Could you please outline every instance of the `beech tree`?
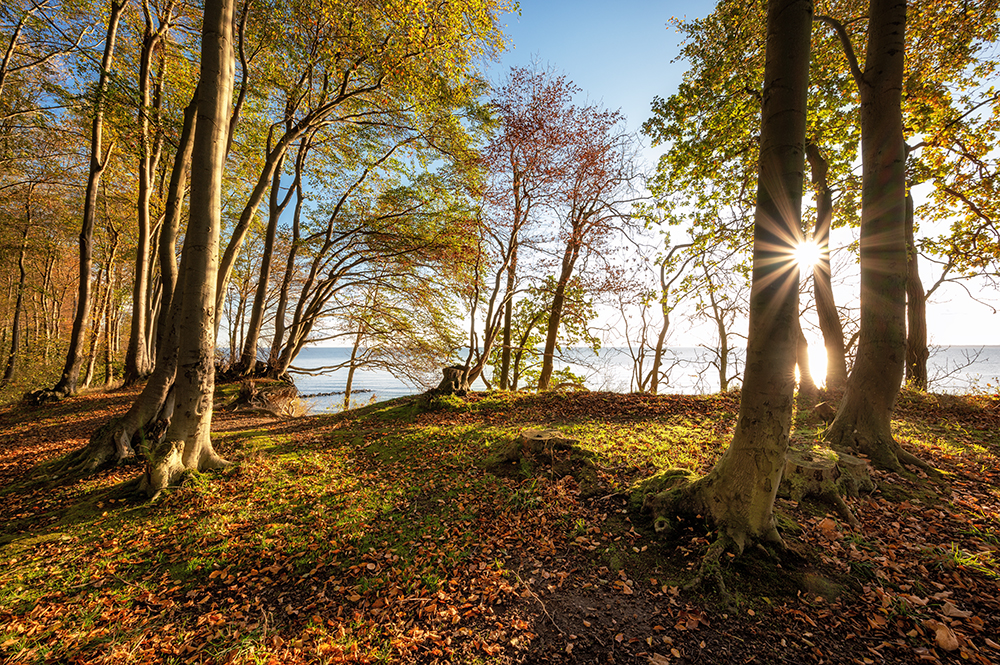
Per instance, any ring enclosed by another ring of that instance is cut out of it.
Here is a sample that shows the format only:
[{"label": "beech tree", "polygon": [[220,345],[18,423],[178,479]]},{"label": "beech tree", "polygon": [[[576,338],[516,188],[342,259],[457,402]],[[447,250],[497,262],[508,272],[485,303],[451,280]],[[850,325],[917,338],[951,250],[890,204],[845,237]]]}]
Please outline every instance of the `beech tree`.
[{"label": "beech tree", "polygon": [[[522,262],[528,253],[537,250],[540,216],[552,209],[559,179],[565,164],[560,160],[564,130],[560,121],[574,90],[565,78],[534,67],[514,67],[494,90],[489,106],[495,116],[495,127],[491,139],[483,149],[481,160],[483,175],[482,211],[476,229],[476,255],[472,262],[475,275],[468,294],[470,313],[469,354],[466,360],[463,381],[468,386],[480,376],[492,354],[494,344],[501,338],[501,363],[493,379],[502,390],[510,387],[514,298],[524,279]],[[482,336],[477,333],[479,309],[485,305]]]},{"label": "beech tree", "polygon": [[903,462],[930,469],[926,463],[901,448],[891,434],[891,414],[903,378],[906,346],[905,301],[907,270],[905,152],[901,101],[903,84],[906,13],[906,0],[872,0],[869,6],[868,38],[864,71],[860,68],[849,37],[838,21],[824,17],[839,33],[858,88],[861,101],[862,165],[861,276],[861,326],[855,362],[835,419],[824,436],[833,446],[858,450],[883,469],[900,470]]},{"label": "beech tree", "polygon": [[148,463],[142,486],[148,495],[155,496],[187,470],[215,469],[226,463],[214,451],[210,436],[213,406],[215,361],[215,292],[221,224],[221,195],[235,63],[233,48],[233,0],[206,0],[202,32],[201,71],[197,126],[192,154],[192,184],[190,198],[190,216],[181,257],[179,289],[175,297],[177,346],[172,401],[163,415],[169,424],[163,437],[150,448]]},{"label": "beech tree", "polygon": [[802,236],[801,218],[812,5],[808,0],[769,0],[767,7],[767,35],[756,212],[754,224],[753,267],[747,361],[738,420],[731,444],[708,475],[680,488],[669,489],[647,496],[647,505],[657,516],[656,527],[661,531],[677,513],[704,515],[718,528],[719,537],[710,550],[702,569],[704,575],[711,573],[713,564],[727,548],[741,552],[749,543],[782,543],[773,518],[773,504],[785,462],[793,404],[798,288],[798,268],[791,255]]},{"label": "beech tree", "polygon": [[[319,12],[290,13],[297,21],[322,17],[312,28],[297,36],[309,41],[315,33],[326,38],[315,43],[314,61],[326,69],[305,69],[309,85],[301,95],[311,109],[298,116],[293,125],[303,131],[275,140],[286,145],[321,126],[337,126],[347,135],[356,130],[393,132],[410,126],[399,123],[402,117],[419,120],[427,116],[447,120],[449,131],[439,131],[427,139],[457,151],[461,148],[462,120],[444,110],[477,86],[479,79],[475,70],[478,56],[491,55],[503,40],[497,26],[497,15],[506,5],[490,0],[468,0],[441,11],[413,2],[357,6],[329,0]],[[87,472],[135,455],[134,442],[152,441],[154,463],[146,485],[152,491],[173,479],[180,466],[218,463],[205,441],[206,421],[190,415],[210,406],[204,395],[212,368],[206,364],[205,337],[190,337],[193,323],[184,323],[180,331],[169,325],[157,350],[155,368],[127,414],[108,423],[94,434],[88,447],[63,460],[64,471]],[[261,197],[270,185],[279,152],[273,142],[264,158],[265,166],[253,180],[251,200],[244,205],[216,268],[203,257],[197,270],[182,266],[179,275],[192,271],[204,278],[213,277],[217,286],[224,283]],[[192,312],[179,309],[195,307],[206,294],[188,280],[186,285],[179,282],[166,321],[194,321]],[[185,244],[213,240],[214,211],[203,228],[185,233]],[[204,121],[209,123],[206,133],[218,132],[221,121],[200,111],[195,127],[196,143]],[[192,154],[192,185],[217,173],[195,176],[196,170],[207,168],[196,147]],[[198,93],[198,108],[205,106],[206,86],[219,84],[202,80]],[[211,314],[213,342],[219,306],[218,301],[206,308]],[[205,191],[198,210],[211,211]],[[298,335],[290,349],[297,350],[306,338]],[[185,385],[174,388],[175,378],[183,374]],[[193,442],[194,449],[177,444],[180,440]],[[230,132],[226,132],[223,149],[229,148]],[[356,12],[374,12],[370,21]],[[345,34],[357,37],[338,41]],[[348,151],[342,158],[353,159]],[[296,68],[301,62],[287,63]],[[167,430],[170,439],[161,438]]]},{"label": "beech tree", "polygon": [[564,106],[557,120],[563,131],[560,160],[561,168],[559,190],[554,213],[559,216],[559,229],[557,238],[555,283],[548,315],[542,365],[537,384],[537,390],[548,390],[553,370],[554,352],[568,286],[579,262],[590,261],[599,264],[596,270],[609,271],[606,259],[614,250],[614,241],[621,239],[621,234],[635,229],[637,222],[626,207],[636,199],[632,191],[634,147],[633,137],[621,129],[622,115],[617,112],[610,112],[591,105],[582,107]]},{"label": "beech tree", "polygon": [[151,209],[155,178],[163,152],[164,137],[160,126],[163,98],[167,37],[175,19],[176,5],[172,0],[168,0],[154,10],[148,0],[143,0],[141,5],[143,20],[139,56],[137,126],[138,159],[136,201],[137,238],[132,299],[132,312],[129,340],[125,361],[124,379],[126,385],[132,385],[150,373],[153,362],[150,331],[153,321],[153,304],[151,300],[152,262],[156,255],[151,251],[154,222]]},{"label": "beech tree", "polygon": [[[677,23],[679,29],[688,36],[681,55],[692,63],[676,93],[670,97],[653,99],[653,116],[643,124],[643,131],[656,144],[668,145],[649,184],[667,224],[687,226],[700,253],[719,246],[742,252],[749,244],[755,203],[753,196],[756,179],[761,84],[764,62],[764,5],[724,1],[707,18]],[[838,63],[839,52],[828,47],[835,40],[819,31],[812,58],[807,137],[816,193],[815,220],[811,222],[812,238],[820,250],[820,258],[813,270],[819,320],[828,354],[827,386],[838,390],[846,378],[844,342],[831,284],[829,230],[834,220],[841,224],[853,221],[856,184],[852,172],[857,146],[857,128],[852,115],[843,111],[846,102],[852,99],[849,76]]]}]

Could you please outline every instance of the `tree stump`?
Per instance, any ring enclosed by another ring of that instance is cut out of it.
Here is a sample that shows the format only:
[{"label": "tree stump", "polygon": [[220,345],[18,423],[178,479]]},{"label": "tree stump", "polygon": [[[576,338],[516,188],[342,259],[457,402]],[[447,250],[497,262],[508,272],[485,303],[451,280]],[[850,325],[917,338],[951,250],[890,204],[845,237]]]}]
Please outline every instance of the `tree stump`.
[{"label": "tree stump", "polygon": [[242,412],[247,411],[267,413],[277,418],[282,418],[295,415],[298,408],[298,389],[293,385],[282,382],[264,381],[249,379],[241,383],[239,394],[234,401],[225,407],[228,411]]},{"label": "tree stump", "polygon": [[581,497],[585,498],[599,494],[607,489],[598,475],[593,453],[579,446],[579,440],[555,429],[528,429],[521,432],[518,438],[501,447],[492,457],[487,467],[494,471],[501,471],[524,477],[544,475],[556,481],[570,475],[576,480]]},{"label": "tree stump", "polygon": [[828,401],[817,403],[810,413],[810,419],[817,422],[832,423],[836,415],[836,410],[835,405]]},{"label": "tree stump", "polygon": [[454,394],[462,397],[470,391],[470,387],[465,374],[465,368],[459,364],[451,367],[442,368],[443,379],[434,392],[445,394]]},{"label": "tree stump", "polygon": [[860,525],[843,499],[843,495],[854,496],[874,490],[867,461],[820,445],[815,444],[801,447],[795,447],[788,450],[779,493],[795,501],[800,501],[806,497],[815,497],[832,503],[843,518],[853,527]]}]

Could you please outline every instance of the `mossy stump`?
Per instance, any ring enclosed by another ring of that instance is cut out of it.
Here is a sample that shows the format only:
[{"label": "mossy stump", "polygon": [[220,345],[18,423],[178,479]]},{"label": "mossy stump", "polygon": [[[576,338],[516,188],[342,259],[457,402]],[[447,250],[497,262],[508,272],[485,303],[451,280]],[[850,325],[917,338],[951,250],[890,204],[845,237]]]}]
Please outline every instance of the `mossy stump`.
[{"label": "mossy stump", "polygon": [[582,498],[594,496],[606,489],[599,477],[593,453],[579,446],[579,440],[555,429],[526,429],[517,438],[500,447],[492,456],[487,466],[494,471],[508,471],[526,477],[545,475],[553,479],[571,476],[576,480]]},{"label": "mossy stump", "polygon": [[816,444],[789,447],[779,490],[780,495],[796,501],[809,497],[827,501],[835,506],[839,514],[853,527],[857,527],[859,523],[842,496],[855,496],[872,491],[875,487],[870,477],[870,466],[866,460]]}]

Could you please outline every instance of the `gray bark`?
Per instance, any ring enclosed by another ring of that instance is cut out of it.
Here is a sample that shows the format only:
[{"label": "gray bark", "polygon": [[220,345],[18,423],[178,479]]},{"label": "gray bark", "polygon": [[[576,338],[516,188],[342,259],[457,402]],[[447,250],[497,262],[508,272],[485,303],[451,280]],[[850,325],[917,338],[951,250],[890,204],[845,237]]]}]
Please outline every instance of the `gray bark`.
[{"label": "gray bark", "polygon": [[174,412],[164,437],[152,448],[143,487],[152,496],[176,481],[185,471],[216,468],[226,463],[215,452],[210,439],[210,430],[213,408],[216,289],[221,221],[221,193],[235,64],[233,50],[233,0],[208,0],[205,5],[202,39],[201,77],[197,126],[192,161],[191,214],[181,258],[178,316],[177,372],[174,381]]},{"label": "gray bark", "polygon": [[906,364],[905,378],[907,385],[917,390],[926,391],[928,387],[927,361],[929,356],[929,350],[927,344],[926,295],[920,278],[918,266],[918,254],[914,240],[914,212],[912,196],[908,194],[906,201],[906,213],[907,271],[907,319]]},{"label": "gray bark", "polygon": [[769,0],[757,201],[754,230],[753,275],[747,360],[739,416],[732,443],[711,472],[680,493],[667,491],[650,497],[647,504],[657,514],[675,511],[680,504],[710,518],[720,530],[714,557],[729,546],[741,552],[748,542],[781,542],[773,517],[773,504],[783,469],[792,414],[798,301],[798,267],[790,258],[801,233],[801,203],[804,163],[806,100],[808,85],[812,3],[807,0]]},{"label": "gray bark", "polygon": [[819,261],[813,266],[813,285],[819,323],[823,335],[827,358],[826,387],[836,392],[843,390],[847,380],[846,352],[843,331],[833,294],[830,249],[830,236],[833,209],[832,196],[827,179],[828,165],[818,148],[812,144],[807,144],[807,155],[812,171],[812,179],[817,202],[817,220],[812,239],[819,250]]},{"label": "gray bark", "polygon": [[827,440],[835,447],[858,451],[867,456],[878,468],[901,471],[903,462],[929,468],[924,462],[902,450],[891,434],[891,414],[903,379],[906,346],[905,299],[907,264],[905,229],[905,146],[903,138],[901,102],[906,14],[906,0],[871,0],[865,70],[862,74],[851,56],[861,100],[862,167],[862,214],[860,243],[861,281],[861,325],[855,363],[836,417],[826,434]]}]

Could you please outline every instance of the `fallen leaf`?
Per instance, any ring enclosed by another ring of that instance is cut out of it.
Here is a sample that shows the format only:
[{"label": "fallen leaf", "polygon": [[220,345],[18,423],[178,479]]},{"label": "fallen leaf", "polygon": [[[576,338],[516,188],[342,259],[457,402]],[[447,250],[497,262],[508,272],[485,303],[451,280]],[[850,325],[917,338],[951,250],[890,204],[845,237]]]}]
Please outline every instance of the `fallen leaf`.
[{"label": "fallen leaf", "polygon": [[947,651],[952,651],[957,650],[959,646],[957,637],[950,627],[938,621],[929,619],[924,621],[922,625],[927,628],[935,631],[935,643],[941,648]]},{"label": "fallen leaf", "polygon": [[945,602],[940,611],[946,616],[956,618],[968,618],[973,613],[961,610],[956,606],[950,602]]}]

